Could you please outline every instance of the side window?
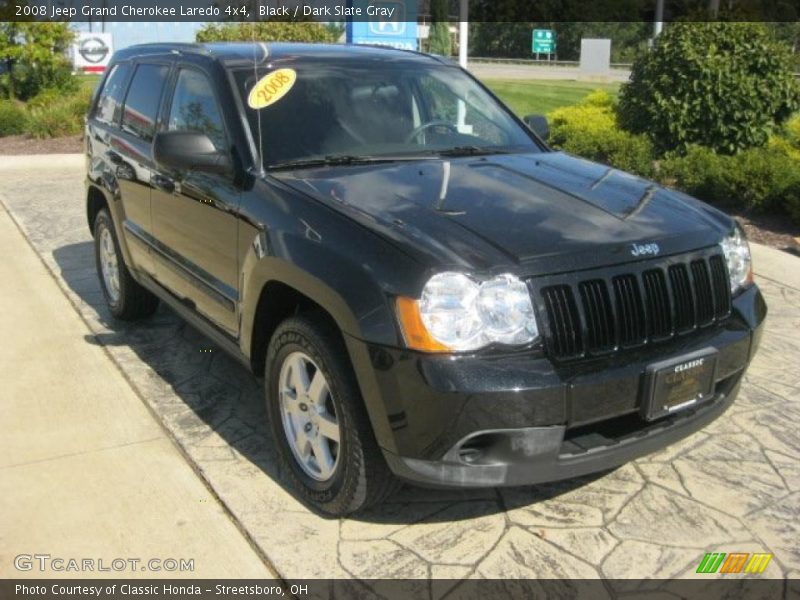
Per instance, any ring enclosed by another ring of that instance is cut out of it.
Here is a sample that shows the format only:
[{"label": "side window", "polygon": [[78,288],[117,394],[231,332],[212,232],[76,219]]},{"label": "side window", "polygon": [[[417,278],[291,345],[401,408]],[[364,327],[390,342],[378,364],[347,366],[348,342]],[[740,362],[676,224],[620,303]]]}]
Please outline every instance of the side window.
[{"label": "side window", "polygon": [[117,120],[125,89],[124,87],[131,69],[130,65],[126,63],[122,63],[114,66],[106,81],[105,85],[99,97],[95,111],[94,117],[99,121],[106,123],[113,123]]},{"label": "side window", "polygon": [[224,125],[212,86],[205,75],[192,69],[182,69],[179,74],[176,84],[168,121],[168,131],[190,131],[206,134],[220,151],[227,151]]},{"label": "side window", "polygon": [[155,125],[163,87],[170,68],[163,65],[140,64],[137,68],[132,80],[125,102],[122,119],[122,129],[147,141],[152,140],[155,132]]}]

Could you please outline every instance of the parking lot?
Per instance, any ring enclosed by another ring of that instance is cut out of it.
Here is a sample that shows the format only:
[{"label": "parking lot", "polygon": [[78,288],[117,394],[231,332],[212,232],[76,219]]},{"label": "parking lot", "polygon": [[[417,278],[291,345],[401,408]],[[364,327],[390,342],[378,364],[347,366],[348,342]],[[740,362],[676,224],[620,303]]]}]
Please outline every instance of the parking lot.
[{"label": "parking lot", "polygon": [[[761,350],[732,409],[708,428],[673,446],[601,476],[527,488],[462,492],[404,488],[383,506],[351,519],[328,519],[310,511],[285,488],[267,432],[260,385],[242,368],[162,306],[153,319],[136,325],[111,321],[103,305],[83,204],[83,158],[76,155],[23,158],[3,157],[0,169],[0,199],[87,325],[85,343],[104,347],[137,393],[159,419],[272,570],[284,578],[452,578],[452,585],[432,588],[420,580],[418,591],[437,598],[466,577],[513,578],[637,579],[691,577],[705,552],[774,552],[763,578],[800,577],[800,335],[800,258],[761,247],[754,248],[757,277],[770,308]],[[614,591],[628,591],[625,581],[613,581]],[[648,585],[639,581],[629,585],[647,589]]]}]

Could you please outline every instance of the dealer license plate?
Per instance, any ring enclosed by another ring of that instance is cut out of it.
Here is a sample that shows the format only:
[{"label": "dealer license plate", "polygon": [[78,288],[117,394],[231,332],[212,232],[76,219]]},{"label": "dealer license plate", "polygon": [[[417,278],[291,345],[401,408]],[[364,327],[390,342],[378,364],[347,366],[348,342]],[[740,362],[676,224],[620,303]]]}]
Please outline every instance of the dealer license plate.
[{"label": "dealer license plate", "polygon": [[715,373],[718,352],[714,347],[650,365],[646,372],[645,398],[642,407],[642,416],[648,420],[654,420],[675,412],[698,404],[712,398],[714,393]]}]

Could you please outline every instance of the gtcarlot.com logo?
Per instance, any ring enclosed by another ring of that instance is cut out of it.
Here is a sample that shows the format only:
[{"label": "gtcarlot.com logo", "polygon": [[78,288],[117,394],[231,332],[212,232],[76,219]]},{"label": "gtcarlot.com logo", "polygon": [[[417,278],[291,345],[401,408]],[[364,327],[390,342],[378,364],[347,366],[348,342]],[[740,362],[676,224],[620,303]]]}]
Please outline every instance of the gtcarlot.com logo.
[{"label": "gtcarlot.com logo", "polygon": [[763,573],[773,556],[771,553],[752,553],[735,552],[733,553],[706,553],[697,568],[696,573],[708,574],[717,573],[725,574],[746,573],[756,574]]},{"label": "gtcarlot.com logo", "polygon": [[146,559],[129,557],[108,559],[94,558],[54,557],[48,554],[20,554],[15,557],[14,566],[19,571],[60,572],[194,572],[194,559],[174,558],[152,558]]}]

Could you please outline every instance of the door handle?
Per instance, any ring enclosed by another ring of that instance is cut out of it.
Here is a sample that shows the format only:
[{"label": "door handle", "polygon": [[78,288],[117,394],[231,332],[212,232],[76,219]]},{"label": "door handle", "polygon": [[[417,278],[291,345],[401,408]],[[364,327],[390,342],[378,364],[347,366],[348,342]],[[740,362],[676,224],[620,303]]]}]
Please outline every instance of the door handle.
[{"label": "door handle", "polygon": [[153,174],[151,178],[151,183],[156,187],[168,193],[173,193],[175,190],[175,182],[168,178],[157,174]]},{"label": "door handle", "polygon": [[106,155],[112,164],[118,165],[122,164],[123,160],[121,156],[117,153],[113,151],[108,151],[107,150]]}]

